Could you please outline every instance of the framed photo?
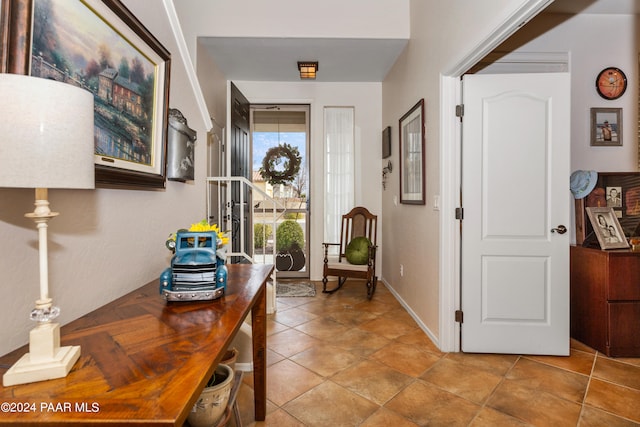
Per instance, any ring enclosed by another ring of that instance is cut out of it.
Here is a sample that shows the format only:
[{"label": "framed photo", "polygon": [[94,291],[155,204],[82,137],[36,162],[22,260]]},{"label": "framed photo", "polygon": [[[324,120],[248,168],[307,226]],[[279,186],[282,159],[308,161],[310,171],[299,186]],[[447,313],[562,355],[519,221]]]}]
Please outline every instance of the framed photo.
[{"label": "framed photo", "polygon": [[11,12],[3,29],[8,27],[8,41],[3,44],[3,55],[7,57],[6,68],[11,72],[62,81],[85,89],[94,94],[94,109],[96,182],[97,186],[133,188],[164,188],[166,180],[166,161],[170,64],[170,53],[161,44],[119,0],[72,0],[58,1],[36,0],[0,0],[3,6],[8,1]]},{"label": "framed photo", "polygon": [[425,204],[425,135],[424,112],[424,99],[420,99],[399,121],[400,145],[399,153],[400,157],[400,202],[406,204]]},{"label": "framed photo", "polygon": [[623,230],[612,207],[587,207],[586,210],[594,232],[600,245],[601,249],[620,249],[629,247]]},{"label": "framed photo", "polygon": [[605,190],[606,196],[606,206],[616,208],[622,208],[622,199],[623,195],[621,186],[607,186]]},{"label": "framed photo", "polygon": [[383,159],[387,158],[391,156],[391,128],[392,127],[388,126],[383,130],[382,135],[382,157]]},{"label": "framed photo", "polygon": [[622,146],[622,108],[591,108],[591,146]]}]

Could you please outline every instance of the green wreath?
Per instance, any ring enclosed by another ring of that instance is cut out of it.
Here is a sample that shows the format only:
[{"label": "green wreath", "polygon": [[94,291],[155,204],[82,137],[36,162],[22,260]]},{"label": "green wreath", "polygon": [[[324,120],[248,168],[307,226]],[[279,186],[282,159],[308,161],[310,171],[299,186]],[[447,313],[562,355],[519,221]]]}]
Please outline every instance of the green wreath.
[{"label": "green wreath", "polygon": [[[259,170],[260,175],[268,182],[272,185],[283,184],[288,184],[292,182],[300,169],[301,157],[297,148],[285,143],[270,148],[267,152],[262,162],[262,166]],[[283,159],[282,170],[275,168],[282,163]]]}]

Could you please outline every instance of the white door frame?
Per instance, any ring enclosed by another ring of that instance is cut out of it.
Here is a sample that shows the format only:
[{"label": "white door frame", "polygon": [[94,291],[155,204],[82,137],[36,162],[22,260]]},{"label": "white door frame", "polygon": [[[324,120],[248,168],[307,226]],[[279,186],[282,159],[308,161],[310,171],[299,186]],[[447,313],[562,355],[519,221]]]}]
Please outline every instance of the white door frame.
[{"label": "white door frame", "polygon": [[460,308],[460,270],[461,266],[460,251],[460,223],[455,218],[455,209],[459,207],[462,169],[461,164],[461,129],[460,120],[454,116],[455,108],[461,101],[461,84],[460,77],[505,40],[518,30],[521,26],[546,8],[554,0],[528,0],[523,3],[518,10],[498,26],[488,37],[483,40],[450,69],[443,72],[440,77],[440,161],[441,169],[440,183],[441,204],[440,227],[440,272],[439,285],[440,297],[439,346],[441,351],[450,352],[460,352],[460,325],[454,320],[454,312]]}]

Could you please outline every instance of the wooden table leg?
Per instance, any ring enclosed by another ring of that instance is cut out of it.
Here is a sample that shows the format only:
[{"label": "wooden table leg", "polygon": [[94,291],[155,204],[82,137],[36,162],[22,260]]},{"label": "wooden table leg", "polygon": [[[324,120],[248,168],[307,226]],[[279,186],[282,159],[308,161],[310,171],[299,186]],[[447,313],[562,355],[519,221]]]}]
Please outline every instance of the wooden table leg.
[{"label": "wooden table leg", "polygon": [[253,368],[255,419],[257,421],[264,421],[266,416],[266,284],[263,284],[262,288],[257,298],[257,302],[252,309],[252,334],[253,356]]}]

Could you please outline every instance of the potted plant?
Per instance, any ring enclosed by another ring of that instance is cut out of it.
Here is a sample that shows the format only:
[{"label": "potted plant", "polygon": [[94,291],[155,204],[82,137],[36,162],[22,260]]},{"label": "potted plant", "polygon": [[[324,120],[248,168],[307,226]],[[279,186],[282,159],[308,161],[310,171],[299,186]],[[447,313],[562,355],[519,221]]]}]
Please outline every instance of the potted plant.
[{"label": "potted plant", "polygon": [[189,424],[194,427],[203,427],[217,425],[223,415],[228,403],[233,383],[234,373],[230,366],[223,364],[219,364],[198,399],[188,417]]},{"label": "potted plant", "polygon": [[304,267],[305,263],[305,255],[302,248],[304,245],[304,234],[301,226],[295,220],[284,220],[278,227],[276,231],[276,249],[278,252],[276,256],[276,268],[280,271],[297,271]]}]

